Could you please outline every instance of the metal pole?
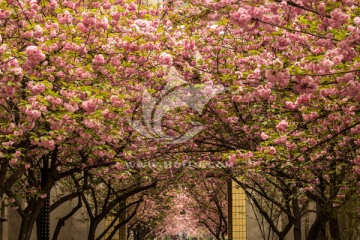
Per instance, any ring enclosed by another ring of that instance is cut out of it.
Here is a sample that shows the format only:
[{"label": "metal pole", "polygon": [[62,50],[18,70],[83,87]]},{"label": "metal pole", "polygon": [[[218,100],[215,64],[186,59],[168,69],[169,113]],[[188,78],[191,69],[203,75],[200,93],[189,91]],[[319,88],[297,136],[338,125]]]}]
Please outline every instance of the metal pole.
[{"label": "metal pole", "polygon": [[[49,193],[44,200],[43,198],[44,203],[41,209],[40,218],[40,240],[49,240],[50,238],[49,230],[50,222],[50,198]],[[49,165],[48,167],[49,162],[47,158],[43,158],[43,165],[41,169],[41,185],[42,189],[44,189],[48,180],[48,175]]]}]

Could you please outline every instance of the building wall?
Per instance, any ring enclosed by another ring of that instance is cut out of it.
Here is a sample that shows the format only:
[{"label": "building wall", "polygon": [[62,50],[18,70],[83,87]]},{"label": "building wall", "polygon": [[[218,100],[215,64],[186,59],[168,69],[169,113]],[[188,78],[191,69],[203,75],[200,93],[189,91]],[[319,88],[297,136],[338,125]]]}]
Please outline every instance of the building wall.
[{"label": "building wall", "polygon": [[[82,240],[88,238],[89,227],[89,223],[84,216],[87,216],[85,207],[83,207],[70,218],[66,221],[60,232],[58,240]],[[17,240],[19,232],[21,222],[21,218],[17,211],[13,209],[9,208],[5,208],[3,216],[9,220],[2,223],[2,236],[0,236],[0,240]],[[50,228],[50,239],[52,239],[52,235],[56,227],[58,220],[63,217],[73,209],[77,204],[77,199],[73,199],[75,200],[66,202],[52,212],[51,211]],[[36,224],[33,229],[31,240],[37,240],[36,233]],[[99,224],[98,232],[101,232],[104,228],[104,221]],[[52,190],[52,196],[55,196],[56,190]]]},{"label": "building wall", "polygon": [[[246,198],[244,191],[233,181],[228,185],[229,195],[229,216],[232,216],[229,219],[229,239],[234,240],[259,240],[264,239],[258,221],[261,217],[254,207],[252,207],[250,200]],[[306,214],[305,220],[302,224],[302,240],[306,239],[309,227],[315,220],[315,213]],[[265,234],[265,239],[277,239],[275,234],[273,238],[268,235],[269,231],[269,226],[263,218],[262,225],[262,229]],[[293,240],[293,229],[291,229],[285,239],[286,240]],[[309,206],[310,209],[315,209],[316,207],[315,203],[311,203]]]}]

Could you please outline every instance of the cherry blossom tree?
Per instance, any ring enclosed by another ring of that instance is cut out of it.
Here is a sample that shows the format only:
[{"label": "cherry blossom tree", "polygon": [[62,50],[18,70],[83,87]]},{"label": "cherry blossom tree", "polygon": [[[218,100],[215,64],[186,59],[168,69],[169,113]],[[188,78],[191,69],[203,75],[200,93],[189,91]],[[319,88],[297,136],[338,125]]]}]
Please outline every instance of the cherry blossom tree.
[{"label": "cherry blossom tree", "polygon": [[[2,200],[17,208],[22,218],[21,232],[18,239],[29,239],[33,227],[45,198],[50,195],[50,190],[62,179],[70,177],[90,169],[113,166],[126,160],[125,147],[132,142],[133,129],[127,126],[128,117],[131,113],[133,102],[141,96],[141,86],[149,86],[162,77],[168,58],[161,48],[164,34],[158,21],[159,11],[134,2],[112,1],[101,2],[93,1],[40,1],[25,0],[1,2],[0,23],[0,71],[1,75],[0,96],[1,111],[0,116],[1,144],[0,193]],[[48,165],[47,182],[42,184],[39,175],[41,165]]]},{"label": "cherry blossom tree", "polygon": [[[180,31],[191,32],[191,38],[180,34],[168,47],[173,50],[173,64],[183,77],[194,84],[203,83],[216,84],[221,83],[228,89],[229,95],[217,98],[214,104],[210,104],[202,117],[198,117],[199,121],[213,123],[207,130],[198,135],[186,146],[179,147],[185,152],[201,150],[211,152],[228,152],[230,160],[238,163],[239,169],[234,171],[235,175],[244,176],[239,180],[246,184],[252,183],[258,191],[268,191],[269,182],[283,193],[289,194],[289,198],[305,203],[309,200],[317,203],[317,218],[309,231],[309,239],[315,239],[328,221],[332,238],[340,240],[337,214],[341,206],[358,193],[359,167],[359,41],[359,5],[354,1],[265,1],[248,1],[239,3],[234,1],[186,1],[187,7],[178,7],[183,1],[172,1],[167,6],[170,15],[174,11],[172,26]],[[298,228],[302,214],[294,216],[297,222],[294,235],[297,240],[302,236]]]},{"label": "cherry blossom tree", "polygon": [[[132,236],[136,240],[141,240],[146,239],[153,238],[160,234],[163,227],[166,223],[164,221],[167,211],[171,208],[173,203],[172,200],[173,199],[172,192],[173,189],[164,186],[160,183],[157,187],[157,188],[147,192],[146,196],[144,196],[144,200],[141,204],[135,216],[131,220],[127,226],[128,233],[128,237]],[[168,184],[168,181],[163,183]],[[163,186],[159,186],[160,184]]]},{"label": "cherry blossom tree", "polygon": [[223,179],[220,177],[208,177],[204,170],[195,170],[197,171],[187,173],[188,177],[183,182],[184,190],[192,201],[188,208],[197,218],[198,224],[208,231],[215,239],[226,239],[228,225],[228,221],[227,217],[228,213],[228,198],[227,185],[228,181],[227,176]]}]

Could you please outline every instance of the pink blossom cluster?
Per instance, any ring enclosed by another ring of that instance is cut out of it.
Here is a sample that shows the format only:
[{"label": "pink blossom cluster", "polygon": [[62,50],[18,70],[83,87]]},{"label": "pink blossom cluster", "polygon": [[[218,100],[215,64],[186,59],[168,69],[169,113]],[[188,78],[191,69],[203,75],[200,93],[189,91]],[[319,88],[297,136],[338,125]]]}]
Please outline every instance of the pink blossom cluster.
[{"label": "pink blossom cluster", "polygon": [[60,89],[60,93],[63,97],[64,96],[68,98],[71,99],[75,96],[76,92],[74,90],[68,89],[62,89],[61,91]]},{"label": "pink blossom cluster", "polygon": [[57,107],[62,106],[63,102],[64,101],[60,98],[51,96],[47,96],[44,98],[54,106]]},{"label": "pink blossom cluster", "polygon": [[266,133],[262,132],[260,136],[263,141],[264,139],[264,141],[268,139],[269,137]]},{"label": "pink blossom cluster", "polygon": [[15,97],[16,89],[15,87],[9,86],[4,86],[0,89],[10,98],[14,98]]},{"label": "pink blossom cluster", "polygon": [[330,12],[331,19],[329,21],[332,27],[338,28],[342,26],[345,22],[346,23],[349,18],[350,17],[339,8],[337,8]]},{"label": "pink blossom cluster", "polygon": [[87,71],[86,71],[82,68],[77,68],[76,71],[77,76],[81,79],[89,79],[91,77],[91,73]]},{"label": "pink blossom cluster", "polygon": [[40,63],[41,61],[45,60],[46,57],[44,53],[36,46],[32,45],[33,46],[28,46],[25,51],[29,62],[34,65],[36,65]]},{"label": "pink blossom cluster", "polygon": [[17,76],[22,77],[23,75],[23,69],[20,67],[13,67],[15,68],[11,68],[10,72],[11,70],[11,74],[12,73]]},{"label": "pink blossom cluster", "polygon": [[149,37],[150,39],[155,40],[158,38],[156,32],[159,22],[157,21],[152,21],[140,19],[136,19],[132,25],[132,27],[136,29],[138,33],[143,34]]},{"label": "pink blossom cluster", "polygon": [[45,90],[45,85],[41,83],[37,83],[33,81],[30,81],[27,86],[32,94],[35,95],[37,95],[43,93]]},{"label": "pink blossom cluster", "polygon": [[122,107],[124,105],[125,101],[119,97],[114,95],[113,94],[110,98],[110,100],[111,104],[115,107]]},{"label": "pink blossom cluster", "polygon": [[240,8],[235,12],[231,13],[230,16],[238,25],[242,27],[246,27],[250,22],[251,20],[251,16],[248,10],[244,8]]},{"label": "pink blossom cluster", "polygon": [[76,112],[79,108],[78,105],[79,104],[73,101],[69,101],[71,102],[64,103],[64,106],[66,110],[72,113]]},{"label": "pink blossom cluster", "polygon": [[274,139],[274,143],[278,145],[281,145],[286,143],[287,141],[287,136],[285,135],[286,136],[282,136],[278,138]]},{"label": "pink blossom cluster", "polygon": [[85,34],[89,32],[89,28],[87,27],[82,23],[78,23],[76,26],[78,30],[79,30],[83,33]]},{"label": "pink blossom cluster", "polygon": [[304,105],[309,104],[311,99],[313,95],[311,94],[300,94],[302,95],[298,96],[295,103],[296,107],[301,106],[299,105]]},{"label": "pink blossom cluster", "polygon": [[7,45],[6,44],[2,44],[1,46],[0,44],[0,55],[2,55],[6,52],[7,48]]},{"label": "pink blossom cluster", "polygon": [[30,120],[35,120],[41,117],[41,112],[38,110],[33,109],[29,108],[28,107],[25,111],[26,114]]},{"label": "pink blossom cluster", "polygon": [[97,110],[97,108],[101,106],[103,103],[104,102],[100,99],[88,99],[90,100],[83,101],[81,105],[81,109],[82,107],[86,112],[91,113]]},{"label": "pink blossom cluster", "polygon": [[4,20],[8,18],[10,15],[10,11],[9,10],[5,10],[1,9],[0,12],[0,20]]},{"label": "pink blossom cluster", "polygon": [[173,60],[171,55],[165,52],[162,52],[159,56],[159,62],[164,65],[172,66],[173,64]]},{"label": "pink blossom cluster", "polygon": [[36,25],[33,32],[33,36],[36,38],[41,38],[43,35],[43,30],[41,26],[40,25]]},{"label": "pink blossom cluster", "polygon": [[97,29],[101,29],[101,28],[105,30],[108,28],[109,22],[107,17],[103,17],[101,20],[97,21],[95,26],[96,26]]},{"label": "pink blossom cluster", "polygon": [[316,119],[319,115],[317,112],[312,112],[308,114],[302,114],[303,117],[305,121],[312,121]]},{"label": "pink blossom cluster", "polygon": [[267,80],[273,83],[278,84],[281,88],[285,88],[289,83],[290,79],[290,74],[288,70],[282,71],[270,70],[266,70],[265,72],[265,76]]},{"label": "pink blossom cluster", "polygon": [[92,129],[96,130],[100,128],[101,126],[101,124],[99,123],[100,122],[94,119],[87,119],[89,118],[85,119],[82,122],[86,127]]},{"label": "pink blossom cluster", "polygon": [[286,120],[282,120],[276,125],[276,129],[280,132],[284,132],[288,129],[288,125],[289,126],[287,121]]},{"label": "pink blossom cluster", "polygon": [[269,88],[264,88],[263,86],[259,86],[254,94],[254,96],[255,96],[265,99],[269,99],[269,98],[271,94],[271,89]]},{"label": "pink blossom cluster", "polygon": [[54,140],[42,137],[41,136],[40,141],[31,140],[34,142],[32,143],[42,147],[52,150],[55,148],[56,142]]},{"label": "pink blossom cluster", "polygon": [[106,61],[103,55],[101,54],[99,54],[95,56],[92,62],[95,64],[99,65],[103,65],[107,62]]}]

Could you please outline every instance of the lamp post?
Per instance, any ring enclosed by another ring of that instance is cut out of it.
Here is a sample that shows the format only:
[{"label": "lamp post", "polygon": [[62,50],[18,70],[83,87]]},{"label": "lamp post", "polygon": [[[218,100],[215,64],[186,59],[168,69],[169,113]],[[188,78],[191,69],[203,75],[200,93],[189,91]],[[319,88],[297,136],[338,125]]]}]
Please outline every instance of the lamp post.
[{"label": "lamp post", "polygon": [[[41,209],[40,218],[40,237],[38,237],[38,239],[43,240],[49,240],[50,238],[49,230],[50,222],[50,194],[48,194],[43,200],[43,205]],[[44,189],[48,180],[49,161],[48,158],[44,157],[40,163],[41,179],[41,188]]]}]

